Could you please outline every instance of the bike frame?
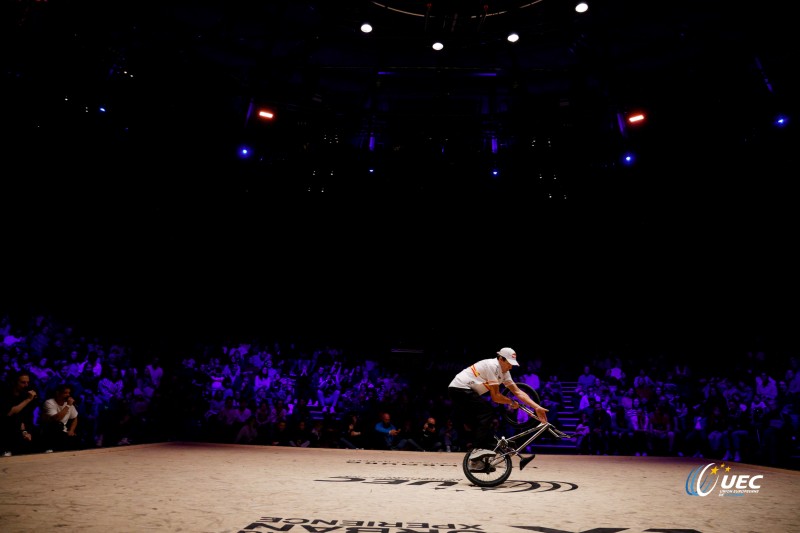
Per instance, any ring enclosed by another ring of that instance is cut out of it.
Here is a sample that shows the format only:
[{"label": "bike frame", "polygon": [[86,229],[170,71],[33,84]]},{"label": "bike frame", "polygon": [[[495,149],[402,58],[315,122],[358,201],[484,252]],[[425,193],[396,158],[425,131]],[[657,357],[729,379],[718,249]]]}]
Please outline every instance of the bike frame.
[{"label": "bike frame", "polygon": [[[520,470],[534,457],[525,458],[518,452],[524,449],[545,432],[549,432],[554,436],[558,438],[569,438],[571,436],[559,430],[549,422],[543,423],[536,415],[534,411],[527,406],[520,404],[519,407],[535,420],[539,421],[539,424],[509,437],[502,437],[498,438],[498,443],[494,451],[499,452],[494,460],[498,460],[508,455],[515,455],[520,457]],[[520,438],[530,435],[523,444],[512,447],[509,441],[515,441]]]}]

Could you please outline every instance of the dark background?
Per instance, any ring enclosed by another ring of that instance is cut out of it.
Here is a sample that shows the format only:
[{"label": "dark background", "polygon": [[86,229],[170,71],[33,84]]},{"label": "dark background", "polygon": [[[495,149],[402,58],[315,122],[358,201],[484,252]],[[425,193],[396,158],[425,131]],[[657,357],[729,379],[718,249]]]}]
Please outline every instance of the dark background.
[{"label": "dark background", "polygon": [[[772,128],[777,113],[793,115],[797,58],[789,20],[777,4],[728,6],[720,2],[672,2],[649,7],[626,1],[593,2],[587,17],[577,19],[570,6],[547,0],[530,9],[511,1],[491,3],[491,10],[510,10],[476,26],[482,3],[434,2],[429,26],[418,18],[380,11],[373,2],[273,2],[232,6],[224,2],[59,2],[4,1],[3,109],[3,306],[15,312],[51,312],[91,330],[133,342],[170,345],[240,336],[293,337],[385,351],[398,346],[439,351],[514,349],[558,353],[651,347],[720,355],[766,345],[785,351],[794,346],[797,295],[793,193],[795,127]],[[647,127],[621,134],[617,116],[643,107],[649,113]],[[277,109],[280,119],[269,126],[246,119],[249,102]],[[628,148],[639,153],[639,165],[625,169],[618,158]],[[445,55],[432,55],[428,43],[437,36],[448,39]],[[509,50],[503,36],[511,27],[521,33],[520,47]],[[255,147],[255,158],[240,161],[235,151],[244,141]],[[355,28],[368,18],[377,28],[367,41]],[[498,155],[487,151],[486,138],[494,132],[501,144]],[[379,149],[365,149],[365,131],[376,131]],[[486,177],[492,165],[503,169],[499,180]],[[390,2],[411,9],[422,3]]]}]

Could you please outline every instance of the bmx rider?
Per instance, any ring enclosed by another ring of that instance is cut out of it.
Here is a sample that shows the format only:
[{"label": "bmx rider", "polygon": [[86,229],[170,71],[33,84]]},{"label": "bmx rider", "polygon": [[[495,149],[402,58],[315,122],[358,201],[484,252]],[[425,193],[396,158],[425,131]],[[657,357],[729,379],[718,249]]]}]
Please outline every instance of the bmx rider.
[{"label": "bmx rider", "polygon": [[510,405],[514,409],[520,408],[518,403],[500,393],[500,384],[504,385],[521,400],[533,409],[541,422],[547,423],[547,410],[533,401],[526,393],[519,389],[512,379],[510,370],[518,365],[516,352],[511,348],[506,347],[497,352],[497,357],[481,360],[460,371],[449,384],[448,393],[455,409],[462,419],[474,432],[473,450],[470,456],[470,469],[478,471],[484,467],[483,459],[494,454],[493,450],[495,446],[491,425],[494,414],[492,405],[482,396],[488,392],[493,403]]}]

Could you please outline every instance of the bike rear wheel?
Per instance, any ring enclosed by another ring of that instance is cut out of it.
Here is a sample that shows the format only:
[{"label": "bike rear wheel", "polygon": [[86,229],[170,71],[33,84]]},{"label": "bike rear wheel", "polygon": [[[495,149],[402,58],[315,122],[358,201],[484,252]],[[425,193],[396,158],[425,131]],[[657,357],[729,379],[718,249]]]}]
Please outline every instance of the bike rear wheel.
[{"label": "bike rear wheel", "polygon": [[512,461],[510,455],[499,455],[487,458],[482,469],[478,471],[471,470],[470,452],[466,452],[462,464],[463,471],[468,480],[479,487],[494,487],[500,485],[508,479],[511,473],[512,467]]},{"label": "bike rear wheel", "polygon": [[[514,427],[521,428],[530,427],[539,424],[538,420],[532,417],[522,409],[513,409],[505,405],[501,406],[503,417],[507,423]],[[531,386],[525,383],[516,383],[517,387],[523,392],[527,394],[535,403],[541,405],[539,396]],[[522,405],[525,405],[513,392],[503,385],[501,388],[501,394],[516,401]]]}]

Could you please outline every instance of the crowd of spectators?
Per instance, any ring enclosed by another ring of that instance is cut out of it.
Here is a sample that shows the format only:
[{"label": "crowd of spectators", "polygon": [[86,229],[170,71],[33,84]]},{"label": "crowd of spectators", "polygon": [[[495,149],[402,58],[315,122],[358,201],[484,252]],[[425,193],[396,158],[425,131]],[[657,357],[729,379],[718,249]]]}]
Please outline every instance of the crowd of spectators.
[{"label": "crowd of spectators", "polygon": [[579,420],[576,430],[578,451],[585,454],[662,455],[703,457],[726,461],[741,461],[778,466],[789,466],[798,451],[798,414],[800,410],[800,380],[797,357],[787,356],[785,361],[770,361],[765,351],[746,351],[740,360],[732,359],[725,371],[695,375],[690,365],[664,361],[652,367],[640,365],[632,367],[633,378],[623,371],[623,363],[619,357],[599,359],[583,367],[573,394]]},{"label": "crowd of spectators", "polygon": [[[47,316],[39,314],[23,320],[0,316],[0,369],[5,386],[2,397],[3,421],[0,450],[4,455],[58,451],[176,440],[256,445],[459,452],[471,447],[471,432],[453,417],[445,385],[463,362],[457,361],[445,368],[427,368],[423,378],[402,372],[409,367],[378,356],[370,357],[327,346],[305,346],[292,341],[259,341],[247,340],[190,348],[180,354],[138,350],[83,335]],[[552,423],[574,434],[577,453],[596,454],[692,456],[795,468],[800,390],[798,359],[790,354],[772,360],[765,351],[745,351],[719,374],[661,356],[624,358],[617,355],[593,357],[568,381],[562,382],[555,371],[545,375],[548,363],[531,356],[514,377],[536,389]],[[573,427],[561,426],[560,416],[569,409],[579,418]],[[502,434],[504,421],[498,410],[496,429]]]}]

